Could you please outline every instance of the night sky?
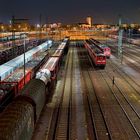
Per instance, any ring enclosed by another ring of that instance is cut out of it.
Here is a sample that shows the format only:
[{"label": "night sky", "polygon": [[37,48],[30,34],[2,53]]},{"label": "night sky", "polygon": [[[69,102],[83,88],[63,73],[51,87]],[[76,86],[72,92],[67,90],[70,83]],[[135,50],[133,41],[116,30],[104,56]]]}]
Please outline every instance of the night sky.
[{"label": "night sky", "polygon": [[84,21],[87,16],[91,16],[93,19],[93,23],[110,23],[110,24],[118,22],[118,15],[122,15],[123,19],[123,22],[128,23],[140,23],[140,0],[68,0],[18,0],[0,0],[0,22],[3,22],[8,23],[13,14],[14,16],[18,18],[29,18],[31,23],[36,24],[34,23],[39,23],[39,15],[42,14],[43,23],[44,22],[50,23],[53,22],[72,23],[84,22]]}]

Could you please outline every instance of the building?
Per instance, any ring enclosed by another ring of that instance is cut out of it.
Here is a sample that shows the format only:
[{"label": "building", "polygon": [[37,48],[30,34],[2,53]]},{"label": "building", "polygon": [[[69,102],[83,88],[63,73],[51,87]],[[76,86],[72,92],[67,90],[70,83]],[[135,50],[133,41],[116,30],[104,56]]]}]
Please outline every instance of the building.
[{"label": "building", "polygon": [[18,31],[28,31],[30,28],[29,20],[27,19],[23,19],[25,18],[21,19],[16,18],[13,16],[11,21],[11,25],[13,29],[11,30]]},{"label": "building", "polygon": [[92,24],[92,18],[91,17],[87,17],[86,20],[86,22],[91,28]]}]

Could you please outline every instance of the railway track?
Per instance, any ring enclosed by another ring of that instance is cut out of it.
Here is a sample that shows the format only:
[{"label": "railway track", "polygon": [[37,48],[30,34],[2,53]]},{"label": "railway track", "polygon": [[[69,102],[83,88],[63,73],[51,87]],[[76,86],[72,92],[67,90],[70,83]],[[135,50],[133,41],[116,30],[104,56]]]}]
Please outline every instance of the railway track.
[{"label": "railway track", "polygon": [[[125,46],[128,45],[124,43],[123,46],[123,59],[122,57],[124,63],[131,67],[135,69],[136,71],[140,72],[139,67],[140,69],[140,63],[139,65],[140,59],[139,57],[140,57],[139,53],[140,51],[138,46],[134,45],[132,50],[132,46],[131,48]],[[112,51],[115,56],[117,54],[115,53],[119,50],[117,50],[117,46],[116,42],[112,42],[114,43],[109,44],[111,43],[107,43],[111,48]]]},{"label": "railway track", "polygon": [[129,75],[123,70],[122,69],[121,67],[120,67],[116,64],[111,61],[108,61],[108,64],[106,65],[108,65],[106,69],[110,74],[111,72],[113,76],[116,71],[120,76],[121,77],[126,81],[124,82],[127,82],[135,91],[139,93],[140,91],[140,85],[138,81],[135,81],[137,80],[133,77]]},{"label": "railway track", "polygon": [[[91,64],[89,63],[89,59],[84,58],[82,62],[82,57],[87,55],[84,53],[83,52],[82,56],[78,56],[81,57],[81,69],[84,92],[84,99],[86,114],[87,125],[89,137],[90,139],[94,139],[101,140],[101,139],[105,140],[109,140],[111,139],[111,135],[105,120],[105,118],[103,114],[102,107],[101,109],[100,103],[96,94],[94,90],[93,84],[92,83],[88,70],[85,70],[83,68],[82,70],[83,66],[89,69],[90,69]],[[81,51],[83,51],[83,48],[81,48]]]},{"label": "railway track", "polygon": [[[138,72],[140,72],[140,64],[139,63],[140,61],[139,56],[140,56],[137,52],[136,57],[135,54],[131,54],[131,52],[124,51],[123,54],[123,59],[122,57],[123,62],[129,66],[134,69]],[[113,49],[114,51],[113,50],[114,54],[116,51],[117,50]]]},{"label": "railway track", "polygon": [[[126,45],[128,44],[124,43],[123,44],[122,48],[123,46],[123,53],[125,54],[126,58],[130,58],[130,56],[132,60],[132,57],[134,61],[135,60],[137,62],[139,62],[140,58],[139,59],[140,54],[139,56],[140,50],[138,46],[133,46],[133,50],[131,46],[131,48]],[[119,45],[115,42],[111,43],[112,44],[108,43],[106,44],[109,45],[113,51],[113,52],[117,52],[117,46]]]},{"label": "railway track", "polygon": [[[106,122],[108,125],[108,127],[111,132],[111,139],[138,139],[137,134],[134,130],[130,123],[127,119],[126,115],[122,109],[120,105],[116,100],[116,99],[112,94],[112,92],[110,88],[107,84],[102,75],[100,75],[100,73],[97,74],[101,76],[96,76],[96,79],[94,78],[97,73],[95,71],[94,75],[90,71],[90,77],[91,75],[94,86],[95,90],[98,94],[98,98],[99,98],[102,109],[104,113],[104,116],[106,116]],[[98,78],[100,82],[100,85],[97,84]],[[106,90],[102,90],[101,88],[102,87]],[[112,85],[112,81],[111,79],[111,83]]]},{"label": "railway track", "polygon": [[[124,50],[124,52],[126,48],[128,50],[130,55],[132,54],[135,55],[139,54],[139,50],[140,51],[138,46],[134,45],[130,47],[127,45],[129,44],[123,43],[123,46],[122,46]],[[118,48],[118,42],[114,41],[110,41],[112,42],[108,41],[110,42],[100,41],[103,42],[105,44],[106,44],[110,47],[112,47],[110,48],[114,51],[112,52],[116,52]],[[133,47],[136,51],[133,51],[132,48]]]},{"label": "railway track", "polygon": [[[132,122],[126,113],[126,110],[124,110],[129,108],[122,109],[122,106],[120,106],[119,101],[118,103],[115,97],[111,95],[113,91],[112,91],[110,87],[106,82],[102,74],[103,72],[104,71],[97,72],[99,71],[89,71],[90,76],[89,77],[88,79],[90,79],[90,77],[94,77],[91,79],[93,83],[94,89],[98,99],[104,116],[106,116],[105,118],[105,122],[107,125],[108,129],[110,133],[109,133],[111,137],[109,138],[114,139],[122,139],[120,138],[127,139],[139,139],[139,134],[135,127],[133,125],[134,122]],[[99,88],[103,87],[108,91],[103,91]],[[136,116],[134,116],[134,114],[136,115],[134,111],[133,109],[133,113],[134,113],[131,117],[135,117],[136,120]],[[101,85],[97,85],[97,81],[99,80]],[[108,105],[109,104],[109,105],[113,104],[112,105],[111,109]],[[105,93],[104,94],[100,93],[101,91]],[[112,78],[111,80],[111,87],[112,85]],[[120,122],[120,125],[116,124]],[[107,104],[106,101],[109,101]],[[118,116],[118,119],[115,118]],[[114,125],[114,126],[112,125],[113,123]],[[119,112],[119,117],[118,115]],[[125,120],[128,119],[127,121]],[[139,126],[138,124],[137,127]],[[116,128],[113,127],[115,126]],[[96,80],[95,78],[96,76]],[[109,115],[110,113],[110,117]],[[121,115],[121,119],[120,117]],[[134,121],[134,119],[132,120]],[[130,133],[131,131],[131,135]],[[108,81],[108,78],[107,79]],[[138,119],[138,116],[137,117]]]},{"label": "railway track", "polygon": [[[130,123],[135,131],[139,139],[140,137],[140,116],[137,112],[133,105],[130,102],[126,96],[123,92],[119,87],[118,84],[116,84],[112,86],[112,78],[108,74],[107,72],[105,73],[101,72],[102,75],[104,80],[105,80],[110,89],[111,89],[112,93],[120,106],[125,114]],[[108,79],[107,76],[109,77]],[[110,77],[110,81],[109,79]]]},{"label": "railway track", "polygon": [[[115,94],[116,98],[120,99],[120,103],[121,105],[124,110],[126,110],[126,114],[132,125],[137,132],[138,135],[140,135],[140,126],[139,128],[140,122],[140,111],[139,106],[140,94],[139,90],[140,92],[140,88],[139,86],[136,82],[123,72],[121,71],[116,67],[114,67],[110,64],[109,64],[111,68],[112,66],[114,70],[115,69],[118,74],[119,76],[120,74],[121,80],[122,78],[122,83],[119,83],[119,82],[117,79],[115,83],[115,88],[119,89],[118,90],[117,94]],[[129,92],[126,88],[125,90],[119,85],[122,85],[123,83],[123,86],[128,88],[129,89],[131,90]],[[126,108],[127,109],[124,109],[126,106],[123,107],[124,104],[121,104],[122,103],[124,103],[125,101],[125,104],[129,104],[127,105],[129,109]],[[111,76],[106,72],[106,73],[109,77],[111,81]],[[127,86],[124,86],[124,82],[125,84]],[[130,110],[131,113],[129,113],[129,110]],[[131,97],[135,97],[134,99]],[[121,95],[118,97],[116,96]],[[118,77],[118,76],[114,75],[117,77]],[[109,81],[108,79],[107,83]],[[111,72],[110,74],[112,75]],[[123,98],[123,102],[122,100]]]},{"label": "railway track", "polygon": [[[63,92],[62,90],[63,95],[59,103],[58,108],[59,108],[56,116],[56,121],[54,133],[52,139],[69,139],[70,135],[69,132],[70,120],[71,116],[70,112],[71,106],[71,98],[72,78],[71,80],[72,75],[73,59],[72,61],[73,50],[70,50],[69,54],[69,58],[67,70],[66,77],[64,77],[68,80],[65,80],[63,87]],[[51,139],[50,137],[49,139]]]},{"label": "railway track", "polygon": [[64,104],[63,100],[64,102],[65,98],[64,100],[64,94],[66,83],[66,79],[69,74],[68,68],[69,70],[70,66],[67,64],[69,64],[71,60],[70,55],[71,55],[69,52],[68,57],[68,59],[67,60],[65,69],[66,71],[65,75],[61,84],[63,85],[58,87],[60,88],[57,90],[56,91],[58,92],[56,96],[57,99],[54,106],[54,111],[52,115],[52,117],[50,121],[50,128],[48,130],[48,134],[47,134],[45,139],[53,140],[54,139],[67,139],[69,136],[67,132],[68,124],[68,104]]},{"label": "railway track", "polygon": [[[77,67],[78,62],[73,64],[73,53],[77,53],[74,48],[71,48],[68,54],[66,63],[65,68],[62,68],[60,74],[63,78],[58,78],[58,80],[56,88],[56,93],[53,97],[51,103],[48,103],[43,112],[43,116],[40,122],[38,123],[41,123],[41,127],[36,128],[36,132],[34,133],[33,140],[42,139],[50,139],[48,140],[55,139],[86,139],[87,136],[85,130],[86,129],[84,124],[85,124],[83,120],[84,116],[83,109],[80,101],[80,105],[78,102],[81,97],[81,101],[83,99],[82,98],[80,94],[79,95],[77,94],[80,87],[78,84],[79,80],[80,79],[74,76],[80,72],[73,69]],[[81,120],[75,119],[77,118],[81,118]],[[77,85],[75,89],[74,86]],[[78,116],[80,113],[80,117]],[[78,106],[77,108],[75,107]],[[81,125],[76,125],[79,124]]]},{"label": "railway track", "polygon": [[88,138],[87,133],[87,129],[85,120],[85,116],[84,109],[82,101],[83,100],[80,81],[80,76],[78,63],[77,50],[76,51],[75,47],[71,47],[69,53],[69,58],[67,71],[65,75],[65,79],[66,79],[63,86],[63,93],[59,107],[60,107],[58,112],[56,116],[55,114],[57,120],[54,126],[55,128],[55,130],[52,135],[48,137],[49,140],[52,139],[58,139],[62,140],[63,139],[67,140],[76,139],[86,139]]},{"label": "railway track", "polygon": [[[76,118],[77,134],[77,139],[81,139],[81,140],[88,139],[92,138],[90,137],[92,135],[89,135],[88,130],[92,128],[93,127],[88,127],[90,122],[91,121],[87,122],[86,115],[86,109],[84,103],[84,97],[83,93],[85,92],[82,87],[83,86],[82,84],[81,73],[80,64],[79,66],[80,61],[78,52],[80,51],[77,50],[77,46],[76,45],[75,52],[76,52],[74,56],[75,56],[74,59],[75,60],[77,61],[74,64],[75,74],[74,79],[75,79],[73,84],[76,85],[74,89],[73,95],[75,95],[76,112],[76,116],[77,120]],[[92,136],[93,139],[94,137]]]},{"label": "railway track", "polygon": [[[57,93],[62,95],[56,105],[56,109],[57,108],[54,115],[52,116],[56,116],[52,120],[53,124],[51,124],[50,130],[55,130],[52,132],[48,133],[48,135],[47,139],[68,139],[76,139],[79,137],[77,132],[79,132],[83,129],[81,126],[80,130],[76,124],[79,123],[76,119],[77,118],[76,113],[78,111],[82,111],[77,109],[76,108],[76,96],[77,91],[74,90],[76,89],[72,87],[78,84],[74,76],[72,75],[75,75],[74,68],[76,65],[77,64],[73,63],[73,54],[76,53],[74,48],[71,47],[69,53],[69,58],[67,64],[66,72],[65,73],[63,85],[61,91]],[[83,133],[84,135],[86,134],[84,133]],[[80,136],[82,136],[81,134]]]},{"label": "railway track", "polygon": [[[33,140],[41,139],[44,140],[72,140],[77,139],[83,140],[87,139],[92,140],[116,140],[120,139],[129,140],[135,139],[134,140],[140,139],[140,117],[139,115],[140,111],[138,103],[139,99],[135,100],[134,99],[138,98],[140,89],[139,84],[135,84],[132,78],[128,76],[119,69],[117,67],[114,63],[113,65],[109,59],[105,70],[101,70],[94,68],[88,55],[85,49],[84,49],[79,42],[76,47],[73,44],[69,49],[68,55],[67,57],[65,67],[61,67],[60,74],[58,78],[57,84],[54,95],[51,100],[51,102],[46,105],[42,114],[45,121],[41,120],[40,122],[43,126],[43,128],[37,127],[36,130],[43,134],[41,138],[39,134],[33,136]],[[115,82],[113,85],[112,79],[114,75],[115,77]],[[133,102],[137,100],[137,103]],[[115,69],[115,75],[114,74]]]},{"label": "railway track", "polygon": [[[140,122],[140,112],[139,108],[140,92],[139,84],[133,79],[125,73],[125,72],[118,68],[118,66],[117,66],[110,61],[109,61],[108,65],[107,70],[103,71],[105,72],[100,71],[104,79],[112,91],[113,94],[117,101],[120,105],[122,109],[127,117],[131,125],[135,131],[139,139],[140,139],[140,126],[139,128]],[[116,77],[115,83],[112,88],[112,83],[113,77]],[[124,53],[127,54],[128,56],[128,53]]]},{"label": "railway track", "polygon": [[[39,140],[37,139],[43,140],[47,140],[53,139],[53,135],[55,134],[55,127],[57,123],[57,119],[56,115],[58,115],[60,108],[60,104],[63,97],[63,92],[66,79],[65,73],[67,73],[68,67],[69,57],[70,57],[68,53],[68,56],[64,56],[64,60],[63,60],[61,68],[60,66],[60,71],[58,75],[59,75],[57,79],[58,79],[57,82],[56,88],[54,90],[54,95],[52,91],[52,95],[53,94],[48,101],[47,105],[45,106],[43,110],[36,128],[33,135],[32,140]],[[60,80],[60,76],[64,77]],[[66,58],[66,62],[65,60]]]}]

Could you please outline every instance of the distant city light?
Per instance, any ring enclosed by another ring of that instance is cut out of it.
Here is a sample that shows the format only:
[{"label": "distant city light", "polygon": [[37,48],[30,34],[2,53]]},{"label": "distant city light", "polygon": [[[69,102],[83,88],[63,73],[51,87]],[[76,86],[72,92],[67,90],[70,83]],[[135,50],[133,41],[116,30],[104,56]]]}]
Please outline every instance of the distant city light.
[{"label": "distant city light", "polygon": [[37,28],[40,28],[40,24],[37,24]]}]

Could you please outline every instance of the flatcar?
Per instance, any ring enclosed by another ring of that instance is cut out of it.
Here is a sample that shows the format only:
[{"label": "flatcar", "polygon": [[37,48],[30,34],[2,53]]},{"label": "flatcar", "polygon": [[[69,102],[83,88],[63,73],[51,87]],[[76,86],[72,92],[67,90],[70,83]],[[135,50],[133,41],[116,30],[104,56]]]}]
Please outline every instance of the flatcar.
[{"label": "flatcar", "polygon": [[59,46],[57,49],[58,50],[63,50],[63,53],[66,54],[67,54],[68,50],[68,47],[67,47],[69,44],[69,37],[66,37],[63,41]]},{"label": "flatcar", "polygon": [[51,75],[51,83],[48,83],[49,86],[48,87],[49,92],[51,88],[52,90],[53,88],[56,83],[57,79],[57,74],[59,70],[62,60],[64,54],[67,53],[68,49],[67,44],[68,44],[68,40],[69,39],[65,38],[55,51],[53,55],[51,55],[47,62],[40,70],[42,71],[42,69],[48,69],[50,71]]},{"label": "flatcar", "polygon": [[[24,49],[23,45],[24,41],[20,39],[17,40],[4,42],[2,43],[0,43],[0,64],[3,64],[12,59],[24,53]],[[44,42],[46,41],[44,39],[38,40],[40,39],[32,39],[26,38],[25,41],[26,44],[25,51],[26,52],[32,49],[32,48],[37,46],[43,43]]]},{"label": "flatcar", "polygon": [[[23,44],[23,40],[15,40],[13,41],[15,42],[11,41],[0,43],[0,64],[6,63],[7,61],[12,59],[20,55],[24,52]],[[26,46],[25,51],[27,51],[32,48],[32,46],[28,44],[32,44],[30,42],[32,41],[28,39],[24,39],[26,40]]]},{"label": "flatcar", "polygon": [[95,45],[103,50],[104,54],[107,58],[110,58],[111,54],[111,50],[107,45],[103,44],[100,42],[92,38],[90,39],[94,44]]},{"label": "flatcar", "polygon": [[[3,80],[9,75],[13,72],[14,72],[14,70],[22,66],[23,66],[23,62],[24,54],[21,55],[1,65],[0,66],[0,78],[1,82]],[[25,54],[25,62],[27,62],[31,60],[36,53],[42,50],[43,50],[47,49],[46,50],[52,46],[52,42],[53,41],[49,40],[44,43],[38,46],[33,48],[27,52]]]},{"label": "flatcar", "polygon": [[[48,96],[46,96],[50,93],[48,89],[48,83],[50,83],[56,80],[58,67],[59,57],[57,59],[56,55],[55,57],[51,57],[49,61],[47,62],[46,62],[45,66],[41,68],[39,72],[36,74],[36,78],[31,80],[28,84],[26,84],[24,88],[21,90],[20,95],[17,96],[12,103],[10,103],[7,107],[0,115],[0,139],[4,139],[9,140],[11,139],[30,140],[32,136],[35,125],[46,102]],[[51,73],[54,72],[56,73]]]},{"label": "flatcar", "polygon": [[95,66],[99,67],[104,69],[106,65],[106,57],[103,52],[103,50],[98,47],[91,42],[90,40],[86,40],[85,43],[85,47],[87,50]]}]

